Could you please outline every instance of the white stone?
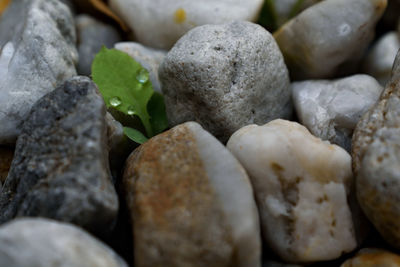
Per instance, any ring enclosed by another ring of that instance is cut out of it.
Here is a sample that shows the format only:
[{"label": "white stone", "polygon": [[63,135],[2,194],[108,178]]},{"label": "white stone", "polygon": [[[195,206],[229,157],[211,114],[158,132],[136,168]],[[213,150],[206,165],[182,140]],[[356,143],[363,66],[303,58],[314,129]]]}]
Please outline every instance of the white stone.
[{"label": "white stone", "polygon": [[252,21],[256,20],[263,3],[263,0],[204,0],[200,1],[196,0],[182,0],[178,1],[158,0],[110,0],[110,7],[130,26],[139,42],[147,46],[164,49],[168,49],[172,47],[176,41],[188,31],[197,26],[208,24],[221,24],[236,20],[241,20]]},{"label": "white stone", "polygon": [[165,57],[167,52],[163,50],[158,50],[146,47],[138,43],[132,42],[123,42],[115,44],[115,48],[128,54],[145,68],[149,71],[149,78],[153,86],[153,89],[161,94],[161,87],[158,75],[158,70],[159,66]]},{"label": "white stone", "polygon": [[364,72],[374,77],[384,86],[389,81],[395,57],[400,47],[400,40],[399,36],[397,32],[392,31],[387,33],[380,38],[377,42],[371,49],[366,58],[363,64],[363,68]]},{"label": "white stone", "polygon": [[270,247],[287,262],[309,262],[336,259],[344,253],[352,251],[357,245],[351,211],[347,202],[352,182],[351,157],[346,151],[335,145],[331,145],[311,135],[306,128],[297,123],[278,119],[262,126],[252,125],[246,126],[234,133],[228,142],[227,147],[239,160],[245,168],[252,182],[259,210],[264,237]]},{"label": "white stone", "polygon": [[312,134],[324,140],[328,140],[332,143],[338,144],[350,152],[352,134],[357,123],[365,112],[376,103],[383,88],[375,79],[367,75],[355,75],[349,77],[331,81],[327,80],[312,80],[300,82],[296,82],[292,84],[292,95],[295,108],[298,117],[301,123],[309,129]]},{"label": "white stone", "polygon": [[354,70],[357,66],[369,43],[373,38],[376,23],[383,13],[387,4],[387,0],[328,0],[312,6],[304,11],[284,25],[274,34],[274,36],[284,56],[292,78],[296,80],[303,79],[313,79],[330,78],[336,75],[341,75]]},{"label": "white stone", "polygon": [[9,267],[33,267],[54,266],[121,267],[129,266],[113,251],[109,247],[79,228],[70,224],[57,222],[52,220],[40,218],[25,218],[12,221],[0,227],[0,266]]}]

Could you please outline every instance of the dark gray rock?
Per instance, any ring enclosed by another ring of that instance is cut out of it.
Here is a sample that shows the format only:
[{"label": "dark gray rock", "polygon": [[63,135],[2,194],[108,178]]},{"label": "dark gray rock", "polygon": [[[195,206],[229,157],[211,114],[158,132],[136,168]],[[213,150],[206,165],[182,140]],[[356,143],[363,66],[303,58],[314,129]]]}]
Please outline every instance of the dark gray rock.
[{"label": "dark gray rock", "polygon": [[118,210],[118,199],[111,181],[108,163],[107,134],[107,127],[105,119],[106,108],[102,98],[93,82],[89,78],[77,76],[69,80],[63,85],[42,98],[34,105],[28,118],[22,128],[22,132],[17,141],[14,159],[0,197],[0,222],[5,222],[17,216],[41,216],[74,223],[96,233],[102,233],[112,227]]},{"label": "dark gray rock", "polygon": [[78,74],[83,75],[91,75],[91,65],[93,60],[95,56],[100,50],[103,45],[111,49],[115,43],[119,42],[121,38],[118,32],[115,28],[110,25],[105,24],[87,15],[83,14],[76,17],[76,24],[78,39],[79,65],[78,63]]},{"label": "dark gray rock", "polygon": [[222,141],[226,141],[233,132],[248,124],[263,124],[273,119],[280,118],[287,118],[291,115],[290,83],[287,69],[284,63],[282,55],[273,37],[261,26],[248,22],[237,22],[227,24],[200,26],[190,31],[177,42],[167,55],[159,70],[159,75],[166,104],[166,109],[169,121],[172,126],[191,120],[198,122],[206,129]]},{"label": "dark gray rock", "polygon": [[107,246],[84,231],[79,228],[72,225],[41,218],[35,219],[26,218],[14,220],[0,227],[0,266],[9,267],[40,267],[61,266],[102,267],[127,267],[127,265],[118,255]]},{"label": "dark gray rock", "polygon": [[20,131],[20,126],[34,103],[45,94],[53,90],[60,83],[76,74],[75,64],[78,56],[75,46],[76,37],[73,19],[69,7],[57,0],[21,0],[13,1],[1,18],[0,23],[0,138],[0,144],[14,143]]}]

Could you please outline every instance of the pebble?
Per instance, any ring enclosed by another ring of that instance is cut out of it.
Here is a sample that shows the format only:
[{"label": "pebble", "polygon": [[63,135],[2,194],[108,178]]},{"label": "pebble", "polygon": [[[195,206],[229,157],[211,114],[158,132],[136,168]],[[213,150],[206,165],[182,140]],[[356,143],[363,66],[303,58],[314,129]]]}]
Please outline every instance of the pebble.
[{"label": "pebble", "polygon": [[374,45],[369,52],[365,59],[363,64],[363,68],[364,72],[374,77],[384,86],[390,79],[391,72],[395,57],[400,47],[400,38],[397,32],[391,31],[382,36]]},{"label": "pebble", "polygon": [[0,227],[0,266],[9,267],[34,267],[57,266],[106,267],[127,267],[128,265],[113,251],[107,246],[84,231],[73,225],[42,218],[25,218],[14,220]]},{"label": "pebble", "polygon": [[12,219],[17,216],[46,217],[76,224],[92,232],[100,235],[105,233],[112,228],[118,211],[118,199],[112,183],[108,162],[107,135],[107,126],[105,121],[106,109],[103,99],[94,83],[88,77],[78,76],[70,79],[64,84],[42,98],[34,105],[22,128],[21,134],[18,138],[13,162],[11,168],[0,197],[0,222],[3,223]]},{"label": "pebble", "polygon": [[300,1],[296,0],[279,0],[277,1],[273,1],[277,17],[277,26],[281,26],[290,19],[293,15],[297,15],[297,14],[293,12],[296,10],[301,11],[321,1],[322,0],[305,0],[300,2],[300,6],[298,6]]},{"label": "pebble", "polygon": [[356,187],[358,200],[365,214],[385,240],[396,248],[400,248],[400,207],[398,204],[400,201],[400,174],[399,170],[400,154],[400,53],[398,53],[394,64],[392,77],[382,94],[378,103],[364,115],[357,125],[353,137],[352,157],[353,159],[353,170],[356,175]]},{"label": "pebble", "polygon": [[196,121],[224,143],[233,132],[246,125],[254,123],[261,124],[277,118],[288,118],[291,114],[291,100],[290,83],[287,69],[284,63],[282,55],[272,36],[260,26],[249,22],[237,22],[221,25],[207,25],[195,28],[182,37],[169,52],[160,67],[159,74],[165,99],[167,113],[170,125],[174,126],[187,121]]},{"label": "pebble", "polygon": [[396,254],[386,251],[379,249],[373,249],[367,248],[361,250],[356,256],[348,260],[341,265],[341,267],[400,267],[400,256]]},{"label": "pebble", "polygon": [[14,144],[19,133],[22,123],[28,114],[31,107],[37,100],[47,93],[52,91],[57,85],[76,74],[75,64],[77,63],[78,56],[75,46],[76,39],[73,18],[68,7],[58,0],[22,0],[13,1],[1,17],[0,24],[0,131],[0,144]]},{"label": "pebble", "polygon": [[127,160],[123,181],[126,201],[131,214],[133,226],[135,266],[178,266],[193,267],[210,266],[227,267],[235,266],[242,267],[261,267],[261,246],[258,214],[249,179],[244,169],[228,150],[214,137],[195,122],[188,122],[177,126],[151,139],[133,152]]},{"label": "pebble", "polygon": [[146,69],[149,71],[149,78],[152,84],[155,91],[161,93],[161,87],[158,74],[158,70],[161,63],[164,59],[167,53],[166,51],[153,49],[134,42],[123,42],[115,44],[115,48],[130,55],[134,59],[142,65]]},{"label": "pebble", "polygon": [[110,6],[128,25],[133,31],[138,42],[150,47],[169,50],[180,37],[193,28],[207,24],[223,24],[234,20],[247,21],[256,21],[264,0],[249,0],[245,1],[239,0],[204,0],[200,1],[194,0],[166,1],[130,0],[110,0]]},{"label": "pebble", "polygon": [[330,260],[338,258],[344,253],[350,252],[356,248],[357,244],[355,226],[348,203],[349,194],[353,178],[351,170],[351,157],[345,150],[335,145],[331,145],[311,135],[305,127],[297,123],[278,119],[262,126],[250,125],[242,128],[233,134],[228,142],[227,147],[242,164],[248,173],[252,183],[259,210],[264,238],[269,247],[281,257],[285,262],[302,263]]},{"label": "pebble", "polygon": [[324,140],[327,140],[344,148],[349,152],[351,149],[351,140],[354,128],[363,114],[377,102],[381,93],[383,88],[375,79],[370,76],[360,74],[336,80],[312,80],[300,82],[296,82],[292,84],[292,92],[295,109],[300,122],[309,129],[312,134]]},{"label": "pebble", "polygon": [[95,56],[100,50],[104,46],[108,48],[112,48],[115,43],[119,42],[121,38],[118,31],[113,27],[111,25],[105,24],[86,14],[82,14],[75,17],[78,40],[79,63],[77,67],[78,74],[87,76],[91,74],[91,68],[92,62]]},{"label": "pebble", "polygon": [[292,79],[296,80],[313,79],[322,79],[331,78],[337,75],[344,75],[358,67],[358,63],[363,55],[370,42],[373,38],[376,23],[383,13],[386,7],[387,0],[329,0],[312,6],[304,11],[284,25],[274,34],[276,40],[285,58]]}]

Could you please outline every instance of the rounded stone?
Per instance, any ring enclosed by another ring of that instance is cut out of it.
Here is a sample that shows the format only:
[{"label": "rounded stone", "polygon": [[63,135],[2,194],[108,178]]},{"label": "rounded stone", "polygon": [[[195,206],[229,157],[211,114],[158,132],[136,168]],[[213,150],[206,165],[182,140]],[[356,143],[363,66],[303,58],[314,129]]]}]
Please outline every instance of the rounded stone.
[{"label": "rounded stone", "polygon": [[396,254],[384,250],[376,249],[372,249],[366,248],[358,252],[356,256],[348,260],[341,265],[341,267],[400,267],[400,256]]},{"label": "rounded stone", "polygon": [[167,1],[163,0],[110,0],[110,7],[130,26],[139,42],[147,46],[162,49],[170,49],[178,39],[191,29],[195,27],[207,24],[223,24],[234,20],[249,21],[256,21],[264,0],[204,0],[200,1],[194,0]]},{"label": "rounded stone", "polygon": [[284,63],[282,55],[273,37],[264,29],[260,26],[249,22],[233,22],[225,25],[207,25],[195,28],[180,39],[167,55],[160,67],[159,73],[166,104],[166,109],[169,121],[172,126],[191,120],[199,122],[202,126],[222,141],[226,141],[233,132],[246,125],[254,123],[261,124],[277,118],[287,118],[291,115],[290,83],[287,69]]}]

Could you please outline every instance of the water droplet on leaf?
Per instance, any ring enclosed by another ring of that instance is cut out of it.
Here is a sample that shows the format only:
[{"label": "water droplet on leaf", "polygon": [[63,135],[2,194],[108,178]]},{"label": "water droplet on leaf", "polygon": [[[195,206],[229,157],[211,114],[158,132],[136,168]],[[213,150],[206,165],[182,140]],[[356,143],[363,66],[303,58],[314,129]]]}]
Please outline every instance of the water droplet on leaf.
[{"label": "water droplet on leaf", "polygon": [[135,109],[131,106],[129,106],[127,112],[128,115],[135,115],[136,113]]},{"label": "water droplet on leaf", "polygon": [[114,97],[110,99],[109,102],[112,107],[117,107],[121,105],[122,103],[121,99],[118,97]]},{"label": "water droplet on leaf", "polygon": [[139,83],[143,84],[145,83],[149,80],[149,76],[148,72],[144,69],[141,69],[138,73],[136,77],[136,78],[139,82]]}]

